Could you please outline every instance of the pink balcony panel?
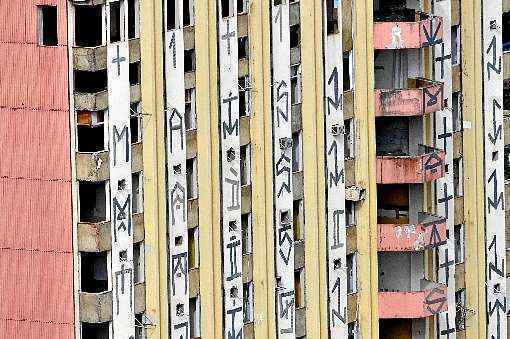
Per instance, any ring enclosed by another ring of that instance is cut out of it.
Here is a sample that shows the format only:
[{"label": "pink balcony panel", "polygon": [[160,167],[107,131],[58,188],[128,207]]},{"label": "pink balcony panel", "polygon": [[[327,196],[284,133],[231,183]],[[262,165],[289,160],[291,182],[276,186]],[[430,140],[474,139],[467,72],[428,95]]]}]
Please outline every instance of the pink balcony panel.
[{"label": "pink balcony panel", "polygon": [[429,46],[437,44],[441,42],[443,37],[442,18],[438,17],[430,16],[420,20],[405,22],[374,22],[374,49],[378,50],[387,49],[415,49]]},{"label": "pink balcony panel", "polygon": [[378,224],[378,251],[421,251],[430,248],[434,248],[445,243],[447,238],[446,233],[446,224],[444,218],[434,218],[433,220],[427,221],[417,224]]},{"label": "pink balcony panel", "polygon": [[444,159],[445,155],[443,151],[438,150],[424,154],[415,156],[400,156],[386,155],[377,157],[377,183],[382,184],[424,183],[438,179],[444,175]]},{"label": "pink balcony panel", "polygon": [[431,81],[424,79],[409,79],[408,84],[408,88],[394,89],[376,89],[374,94],[375,98],[375,112],[376,116],[420,116],[432,113],[437,111],[443,109],[443,83]]},{"label": "pink balcony panel", "polygon": [[445,285],[439,284],[432,284],[436,286],[419,291],[385,292],[379,292],[378,297],[379,319],[415,319],[428,317],[447,310],[447,289]]}]

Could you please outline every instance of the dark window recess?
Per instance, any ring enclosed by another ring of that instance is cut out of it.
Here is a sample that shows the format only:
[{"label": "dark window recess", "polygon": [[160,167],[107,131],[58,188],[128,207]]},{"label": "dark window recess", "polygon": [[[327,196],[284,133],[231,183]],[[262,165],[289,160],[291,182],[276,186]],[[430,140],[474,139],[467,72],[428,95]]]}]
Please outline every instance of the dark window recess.
[{"label": "dark window recess", "polygon": [[77,127],[78,141],[78,152],[96,152],[105,150],[104,139],[104,125],[100,124],[102,125],[92,126],[80,125]]},{"label": "dark window recess", "polygon": [[290,26],[290,48],[294,48],[299,46],[300,42],[300,25],[292,25],[294,26]]},{"label": "dark window recess", "polygon": [[39,44],[46,46],[54,46],[58,45],[57,22],[58,21],[57,14],[57,6],[39,6]]},{"label": "dark window recess", "polygon": [[195,50],[193,49],[189,50],[185,50],[184,53],[184,71],[186,72],[190,72],[195,70]]},{"label": "dark window recess", "polygon": [[81,291],[91,293],[100,293],[108,290],[108,280],[107,257],[106,252],[92,253],[94,252],[81,252]]},{"label": "dark window recess", "polygon": [[136,62],[134,63],[130,63],[129,66],[129,75],[130,85],[136,85],[140,83],[140,62]]},{"label": "dark window recess", "polygon": [[176,0],[167,0],[167,9],[166,7],[167,13],[167,30],[171,30],[176,28],[176,11],[175,4]]},{"label": "dark window recess", "polygon": [[120,2],[116,1],[118,2],[111,2],[110,5],[110,42],[119,42],[121,39],[121,19]]},{"label": "dark window recess", "polygon": [[136,0],[128,0],[128,38],[131,39],[137,38],[137,19],[138,21],[137,14],[138,10],[136,7],[138,4]]},{"label": "dark window recess", "polygon": [[350,78],[350,57],[349,52],[345,52],[344,54],[343,52],[343,91],[347,91],[351,89]]},{"label": "dark window recess", "polygon": [[144,337],[144,332],[145,328],[142,326],[143,322],[143,313],[141,313],[135,315],[135,339],[143,339]]},{"label": "dark window recess", "polygon": [[238,40],[238,59],[248,58],[249,50],[248,36],[244,37],[240,37]]},{"label": "dark window recess", "polygon": [[503,91],[503,102],[504,110],[510,110],[510,88],[504,88]]},{"label": "dark window recess", "polygon": [[503,14],[502,22],[503,32],[502,34],[503,48],[504,51],[510,51],[510,12],[507,12]]},{"label": "dark window recess", "polygon": [[90,223],[105,221],[106,219],[106,205],[105,182],[91,182],[79,181],[79,195],[80,217],[80,222],[92,222]]},{"label": "dark window recess", "polygon": [[109,324],[108,322],[104,323],[86,323],[82,322],[82,338],[99,339],[109,339]]},{"label": "dark window recess", "polygon": [[285,0],[275,0],[273,1],[274,5],[275,6],[276,6],[280,5],[285,4]]},{"label": "dark window recess", "polygon": [[79,93],[95,93],[103,91],[107,89],[107,69],[93,72],[87,71],[74,71],[74,81],[75,91]]},{"label": "dark window recess", "polygon": [[140,139],[139,134],[140,136],[139,129],[139,116],[131,116],[130,120],[131,136],[131,142],[132,144],[136,143],[140,141]]},{"label": "dark window recess", "polygon": [[231,1],[233,0],[221,0],[221,7],[222,17],[225,18],[230,16],[231,15],[230,11],[231,7]]},{"label": "dark window recess", "polygon": [[183,0],[183,26],[189,26],[191,23],[191,0]]},{"label": "dark window recess", "polygon": [[237,13],[243,13],[245,11],[244,6],[244,4],[245,0],[237,0]]},{"label": "dark window recess", "polygon": [[504,150],[504,172],[505,180],[510,180],[510,145],[505,145]]},{"label": "dark window recess", "polygon": [[87,47],[93,47],[102,45],[102,29],[103,25],[102,20],[102,9],[100,5],[95,6],[75,6],[75,42],[76,46]]},{"label": "dark window recess", "polygon": [[327,33],[330,34],[338,33],[338,12],[339,0],[327,0],[326,6],[327,12]]}]

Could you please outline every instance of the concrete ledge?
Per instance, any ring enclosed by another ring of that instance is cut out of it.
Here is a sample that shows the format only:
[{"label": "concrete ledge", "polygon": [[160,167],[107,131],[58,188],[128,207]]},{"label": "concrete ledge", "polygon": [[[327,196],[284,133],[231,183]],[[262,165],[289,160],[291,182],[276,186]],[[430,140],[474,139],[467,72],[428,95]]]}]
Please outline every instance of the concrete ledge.
[{"label": "concrete ledge", "polygon": [[189,296],[191,297],[195,297],[199,295],[200,289],[200,275],[199,268],[193,268],[189,270]]},{"label": "concrete ledge", "polygon": [[452,91],[455,92],[461,91],[462,87],[461,76],[461,66],[459,63],[458,65],[454,65],[452,68]]},{"label": "concrete ledge", "polygon": [[245,254],[242,259],[243,265],[242,270],[243,268],[243,283],[247,283],[251,281],[253,281],[253,255],[251,254]]},{"label": "concrete ledge", "polygon": [[243,327],[243,331],[244,339],[253,339],[255,338],[254,331],[254,323],[252,322],[248,323],[245,323]]},{"label": "concrete ledge", "polygon": [[305,264],[305,241],[303,240],[298,240],[294,241],[294,268],[295,270],[303,268]]},{"label": "concrete ledge", "polygon": [[146,302],[145,304],[146,296],[146,289],[145,282],[139,282],[134,284],[134,304],[135,314],[139,314],[145,311],[146,307]]},{"label": "concrete ledge", "polygon": [[191,72],[186,72],[184,75],[185,89],[188,89],[195,88],[195,71],[189,71]]},{"label": "concrete ledge", "polygon": [[296,132],[302,129],[302,118],[301,107],[301,103],[291,104],[291,125],[292,133]]},{"label": "concrete ledge", "polygon": [[454,224],[457,225],[462,224],[464,221],[464,201],[463,196],[459,196],[461,197],[455,197],[454,204]]},{"label": "concrete ledge", "polygon": [[355,185],[356,181],[355,180],[355,159],[346,159],[344,163],[345,181],[345,185],[346,187]]},{"label": "concrete ledge", "polygon": [[187,224],[188,228],[191,228],[196,227],[200,224],[198,224],[199,220],[199,202],[198,198],[194,199],[189,199],[187,202],[187,207],[188,215]]},{"label": "concrete ledge", "polygon": [[457,263],[455,267],[455,281],[456,291],[458,291],[464,288],[465,288],[465,264],[463,263]]},{"label": "concrete ledge", "polygon": [[453,133],[453,158],[456,159],[462,157],[463,147],[463,133],[460,131],[458,131]]},{"label": "concrete ledge", "polygon": [[187,159],[191,159],[197,157],[197,131],[196,129],[186,130],[186,157]]},{"label": "concrete ledge", "polygon": [[306,307],[301,307],[296,309],[296,317],[295,321],[296,327],[295,325],[296,337],[298,338],[302,337],[306,335]]},{"label": "concrete ledge", "polygon": [[[92,71],[92,72],[106,69],[107,65],[107,49],[105,45],[101,46],[93,47],[73,47],[73,69],[81,71]],[[140,61],[141,54],[140,49],[140,39],[131,39],[129,42],[129,62],[131,63]]]},{"label": "concrete ledge", "polygon": [[460,0],[451,0],[451,26],[460,25],[461,21],[461,9]]},{"label": "concrete ledge", "polygon": [[292,182],[293,188],[293,197],[294,201],[303,199],[304,198],[303,185],[303,173],[304,172],[301,171],[297,172],[293,172]]},{"label": "concrete ledge", "polygon": [[95,293],[79,292],[80,312],[80,321],[90,323],[100,323],[107,322],[112,320],[112,312],[113,308],[112,293],[111,291],[105,291],[107,292]]},{"label": "concrete ledge", "polygon": [[249,144],[251,141],[250,131],[251,119],[249,116],[243,116],[245,117],[240,117],[240,145],[243,146]]},{"label": "concrete ledge", "polygon": [[348,324],[357,320],[357,300],[358,298],[357,293],[352,293],[347,295],[347,318]]},{"label": "concrete ledge", "polygon": [[252,189],[251,185],[246,185],[241,187],[241,213],[243,214],[250,213],[252,209],[252,198],[251,200],[252,193]]},{"label": "concrete ledge", "polygon": [[[75,105],[75,110],[88,110],[93,111],[106,110],[108,107],[108,95],[106,90],[95,93],[74,93]],[[130,103],[138,103],[141,99],[140,84],[130,86]]]},{"label": "concrete ledge", "polygon": [[357,249],[357,227],[354,225],[346,228],[347,250],[346,248],[347,254],[351,254],[355,252]]}]

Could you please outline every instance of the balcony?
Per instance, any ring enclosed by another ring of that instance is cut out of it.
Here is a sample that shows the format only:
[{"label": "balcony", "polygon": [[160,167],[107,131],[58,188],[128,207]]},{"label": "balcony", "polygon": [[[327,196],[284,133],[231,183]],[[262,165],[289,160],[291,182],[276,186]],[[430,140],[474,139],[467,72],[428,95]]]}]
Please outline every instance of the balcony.
[{"label": "balcony", "polygon": [[444,151],[430,147],[421,145],[421,149],[418,154],[404,155],[400,155],[386,154],[377,156],[376,175],[378,184],[413,184],[429,182],[442,177],[445,171],[444,163],[445,155]]},{"label": "balcony", "polygon": [[443,83],[421,78],[409,78],[407,84],[407,88],[389,89],[375,89],[375,116],[421,116],[435,112],[444,108],[443,91]]},{"label": "balcony", "polygon": [[415,319],[428,317],[447,310],[447,288],[445,284],[440,284],[425,280],[420,281],[420,290],[416,291],[379,291],[378,295],[379,315],[379,319],[394,319],[398,318]]},{"label": "balcony", "polygon": [[446,219],[426,213],[419,213],[419,224],[378,224],[378,251],[422,251],[430,248],[434,248],[445,243],[447,239],[446,226]]},{"label": "balcony", "polygon": [[378,50],[387,49],[415,49],[434,45],[440,43],[443,37],[442,18],[438,17],[411,9],[387,9],[383,11],[376,11],[374,14],[374,49]]},{"label": "balcony", "polygon": [[[87,71],[96,71],[106,69],[107,65],[107,48],[105,44],[100,46],[90,47],[83,47],[77,46],[73,47],[73,66],[74,70]],[[139,62],[141,54],[140,51],[140,43],[139,39],[129,39],[129,63]]]}]

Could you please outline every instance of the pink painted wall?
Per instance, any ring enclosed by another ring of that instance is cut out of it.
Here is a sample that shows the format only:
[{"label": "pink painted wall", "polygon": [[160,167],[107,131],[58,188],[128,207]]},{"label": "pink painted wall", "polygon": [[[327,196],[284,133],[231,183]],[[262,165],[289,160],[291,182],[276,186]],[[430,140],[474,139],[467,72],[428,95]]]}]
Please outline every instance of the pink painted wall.
[{"label": "pink painted wall", "polygon": [[444,220],[440,220],[435,225],[431,224],[427,225],[421,224],[378,224],[378,251],[420,251],[430,247],[436,247],[440,243],[446,240],[446,225]]},{"label": "pink painted wall", "polygon": [[[3,63],[0,72],[0,285],[0,336],[7,338],[21,338],[66,339],[74,337],[72,228],[70,150],[66,10],[66,0],[18,0],[14,1],[0,1],[0,13],[6,13],[0,22],[0,59]],[[45,47],[37,45],[37,5],[58,5],[58,47]]]},{"label": "pink painted wall", "polygon": [[[434,17],[428,19],[412,22],[374,22],[373,35],[374,33],[374,49],[413,49],[428,46],[427,33],[431,39],[435,35],[435,39],[441,39],[443,35],[442,24],[442,18]],[[441,25],[436,33],[435,31],[439,24]],[[430,27],[431,21],[432,19],[432,33]]]},{"label": "pink painted wall", "polygon": [[419,183],[428,182],[439,178],[444,175],[444,157],[445,155],[443,151],[439,151],[417,156],[377,156],[376,168],[377,183],[386,184],[411,183]]}]

